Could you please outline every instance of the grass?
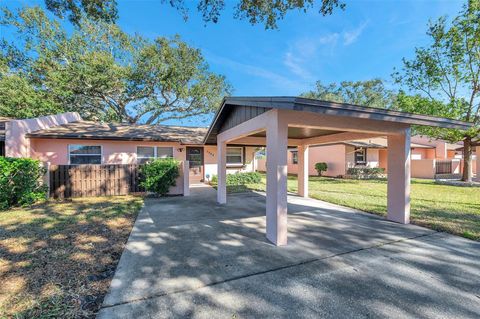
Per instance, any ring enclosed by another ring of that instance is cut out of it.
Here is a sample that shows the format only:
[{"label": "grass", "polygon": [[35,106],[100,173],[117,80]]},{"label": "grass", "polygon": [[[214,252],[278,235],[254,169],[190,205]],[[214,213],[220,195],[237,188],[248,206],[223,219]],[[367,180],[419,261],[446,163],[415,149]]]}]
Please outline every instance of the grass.
[{"label": "grass", "polygon": [[142,198],[128,196],[119,197],[85,198],[61,202],[47,202],[28,208],[17,208],[0,212],[0,318],[94,318],[108,289],[115,269],[136,217],[142,204]]},{"label": "grass", "polygon": [[[440,231],[444,231],[478,241],[480,240],[480,189],[475,187],[466,187],[439,185],[432,180],[413,179],[411,187],[411,221],[416,224]],[[387,214],[387,186],[385,180],[354,180],[319,177],[310,177],[309,186],[309,197],[353,208],[383,216]],[[265,191],[265,176],[262,176],[262,183],[228,188],[229,192],[245,191],[247,189]],[[288,191],[297,192],[297,176],[288,176]]]}]

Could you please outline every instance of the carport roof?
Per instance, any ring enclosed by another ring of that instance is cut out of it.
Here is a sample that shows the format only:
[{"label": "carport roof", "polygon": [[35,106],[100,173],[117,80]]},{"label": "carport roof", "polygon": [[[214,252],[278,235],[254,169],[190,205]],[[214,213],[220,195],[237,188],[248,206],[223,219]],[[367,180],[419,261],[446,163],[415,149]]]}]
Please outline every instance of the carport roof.
[{"label": "carport roof", "polygon": [[430,126],[455,129],[469,129],[473,124],[462,121],[444,118],[383,109],[349,104],[297,97],[282,96],[280,97],[228,97],[224,98],[221,106],[216,113],[213,122],[205,136],[204,143],[208,144],[212,144],[216,143],[216,136],[220,132],[223,123],[233,109],[237,106],[254,107],[254,108],[267,110],[272,109],[282,109],[317,113],[354,118],[360,118],[417,125]]}]

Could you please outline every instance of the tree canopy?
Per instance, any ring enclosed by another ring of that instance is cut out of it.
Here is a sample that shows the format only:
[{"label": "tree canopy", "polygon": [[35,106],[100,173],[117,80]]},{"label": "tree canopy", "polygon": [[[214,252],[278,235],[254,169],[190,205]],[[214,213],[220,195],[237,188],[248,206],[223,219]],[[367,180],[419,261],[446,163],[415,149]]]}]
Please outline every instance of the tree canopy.
[{"label": "tree canopy", "polygon": [[0,112],[10,116],[18,109],[18,105],[25,105],[33,117],[43,112],[48,113],[58,109],[78,111],[84,118],[98,120],[156,123],[171,119],[189,117],[213,112],[218,106],[222,97],[230,93],[230,87],[224,77],[211,72],[200,51],[189,46],[177,36],[173,38],[159,37],[153,40],[125,33],[115,24],[83,18],[80,23],[73,31],[67,32],[57,19],[51,19],[40,7],[27,7],[14,12],[4,9],[0,22],[15,40],[10,42],[4,37],[0,45],[0,87],[12,89],[0,92]]},{"label": "tree canopy", "polygon": [[[278,0],[274,1],[270,0],[237,0],[234,9],[234,17],[243,20],[247,20],[252,24],[264,24],[266,29],[273,29],[277,28],[277,21],[281,20],[290,11],[297,10],[306,11],[314,7],[317,1],[313,0]],[[67,17],[73,23],[78,25],[85,14],[95,20],[101,20],[107,22],[113,22],[118,18],[117,1],[113,0],[45,0],[47,8],[60,17]],[[223,0],[197,0],[192,2],[196,4],[196,8],[205,23],[211,22],[217,23],[227,3],[234,3]],[[321,0],[318,9],[320,14],[324,15],[330,15],[337,8],[344,9],[345,5],[342,0]],[[183,15],[184,19],[188,19],[190,12],[188,5],[191,2],[183,0],[156,0],[162,4],[166,4],[176,9]]]},{"label": "tree canopy", "polygon": [[480,0],[470,0],[464,6],[462,11],[449,23],[446,17],[442,17],[430,23],[427,33],[431,41],[429,46],[416,48],[414,58],[410,60],[404,58],[402,70],[393,73],[397,82],[418,95],[404,100],[400,105],[402,109],[413,112],[452,118],[474,123],[474,128],[465,131],[457,130],[440,130],[432,128],[422,128],[423,132],[434,137],[446,137],[455,141],[464,140],[464,164],[463,180],[471,180],[472,174],[470,165],[472,152],[471,143],[474,138],[480,134]]},{"label": "tree canopy", "polygon": [[337,102],[354,104],[364,106],[392,109],[396,108],[396,95],[395,91],[386,88],[384,82],[379,78],[363,81],[345,81],[338,83],[332,83],[325,85],[320,81],[316,81],[315,89],[302,94],[303,97]]}]

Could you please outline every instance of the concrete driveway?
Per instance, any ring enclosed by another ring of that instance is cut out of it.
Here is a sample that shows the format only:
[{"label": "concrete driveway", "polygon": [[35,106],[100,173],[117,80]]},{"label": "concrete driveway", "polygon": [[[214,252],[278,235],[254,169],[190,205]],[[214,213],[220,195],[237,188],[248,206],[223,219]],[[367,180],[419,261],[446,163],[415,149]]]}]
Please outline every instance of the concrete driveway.
[{"label": "concrete driveway", "polygon": [[265,199],[261,194],[249,193],[229,195],[226,207],[215,203],[215,191],[208,186],[192,189],[192,196],[145,200],[145,207],[138,218],[120,262],[98,318],[320,318],[386,318],[480,318],[480,243],[411,225],[399,225],[375,216],[314,200],[289,196],[289,244],[285,247],[274,247],[265,239]]}]

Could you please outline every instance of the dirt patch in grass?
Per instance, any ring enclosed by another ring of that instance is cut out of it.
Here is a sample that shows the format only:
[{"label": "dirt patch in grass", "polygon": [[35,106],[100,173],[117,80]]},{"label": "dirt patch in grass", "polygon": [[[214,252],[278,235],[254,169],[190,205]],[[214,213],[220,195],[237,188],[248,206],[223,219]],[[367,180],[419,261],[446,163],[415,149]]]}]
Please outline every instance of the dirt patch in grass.
[{"label": "dirt patch in grass", "polygon": [[0,212],[0,317],[33,318],[94,318],[101,305],[136,217],[142,205],[142,199],[138,197],[123,196],[96,198],[78,199],[62,202],[49,202],[30,208],[21,208]]}]

